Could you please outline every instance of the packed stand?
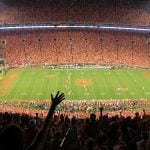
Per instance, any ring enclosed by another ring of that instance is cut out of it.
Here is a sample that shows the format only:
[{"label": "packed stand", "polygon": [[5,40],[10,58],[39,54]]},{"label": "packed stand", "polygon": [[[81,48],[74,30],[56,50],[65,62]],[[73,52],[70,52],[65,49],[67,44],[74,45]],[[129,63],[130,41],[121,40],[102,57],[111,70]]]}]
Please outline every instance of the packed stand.
[{"label": "packed stand", "polygon": [[127,1],[121,0],[116,2],[115,0],[104,0],[106,1],[100,0],[87,1],[83,0],[76,0],[72,1],[64,0],[63,1],[59,0],[55,1],[56,0],[46,1],[48,0],[36,1],[27,1],[29,2],[22,0],[18,1],[14,0],[11,2],[8,0],[2,0],[1,5],[0,23],[3,24],[17,24],[40,23],[46,23],[48,22],[55,23],[99,23],[112,24],[142,26],[149,26],[150,24],[149,5],[147,1],[139,1],[125,0]]},{"label": "packed stand", "polygon": [[[13,36],[6,33],[4,38],[6,42],[5,43],[1,43],[2,51],[5,55],[4,54],[6,64],[10,67],[27,66],[40,65],[44,66],[48,65],[71,64],[106,64],[127,66],[142,67],[149,67],[150,62],[149,51],[150,44],[149,40],[149,36],[147,34],[144,36],[137,33],[130,35],[130,33],[116,32],[89,31],[85,32],[86,31],[50,31],[46,32],[44,31],[39,33],[36,31],[31,32],[23,32],[20,36],[18,32],[13,32]],[[4,37],[3,33],[1,36]]]},{"label": "packed stand", "polygon": [[[31,150],[46,150],[50,149],[55,150],[59,149],[60,144],[62,140],[69,128],[73,128],[68,135],[74,141],[79,141],[81,150],[135,150],[149,150],[150,146],[150,116],[148,112],[143,109],[143,113],[136,112],[133,118],[129,115],[125,117],[121,111],[119,114],[110,117],[105,111],[105,115],[103,106],[98,107],[99,113],[98,118],[95,113],[91,113],[90,116],[84,119],[83,118],[79,118],[73,114],[71,118],[67,115],[60,112],[58,113],[54,112],[56,108],[64,99],[64,94],[59,94],[59,91],[55,97],[51,95],[52,102],[46,117],[45,119],[39,117],[37,112],[34,118],[26,114],[21,115],[19,114],[14,114],[6,112],[4,113],[0,113],[0,148],[3,150],[11,149],[24,150],[22,149]],[[72,137],[71,132],[74,136]],[[67,141],[71,142],[70,140]]]}]

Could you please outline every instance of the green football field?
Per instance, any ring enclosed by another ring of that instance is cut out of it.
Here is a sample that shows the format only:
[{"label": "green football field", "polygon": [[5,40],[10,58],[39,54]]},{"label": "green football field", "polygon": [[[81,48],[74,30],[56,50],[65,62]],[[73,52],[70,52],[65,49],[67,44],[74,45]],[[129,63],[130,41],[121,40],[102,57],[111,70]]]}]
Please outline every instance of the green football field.
[{"label": "green football field", "polygon": [[64,69],[53,69],[55,70],[49,69],[14,69],[8,71],[6,75],[0,78],[0,98],[2,101],[7,100],[42,100],[50,98],[50,93],[56,93],[58,90],[65,93],[66,100],[80,100],[107,99],[139,99],[143,98],[146,99],[150,99],[150,70],[138,69],[113,69],[109,70],[95,69],[72,69],[68,70]]}]

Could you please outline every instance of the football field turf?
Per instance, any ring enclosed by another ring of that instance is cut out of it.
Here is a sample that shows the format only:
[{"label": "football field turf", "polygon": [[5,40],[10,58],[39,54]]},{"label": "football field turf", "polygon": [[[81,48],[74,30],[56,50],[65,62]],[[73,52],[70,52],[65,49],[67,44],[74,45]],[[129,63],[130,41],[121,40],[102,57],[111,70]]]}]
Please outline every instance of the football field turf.
[{"label": "football field turf", "polygon": [[0,78],[0,98],[2,101],[7,100],[42,100],[50,98],[50,93],[56,93],[58,90],[65,93],[66,100],[79,100],[108,99],[150,99],[150,69],[113,69],[109,70],[95,69],[53,69],[25,69],[19,68],[17,69],[9,70],[6,75]]}]

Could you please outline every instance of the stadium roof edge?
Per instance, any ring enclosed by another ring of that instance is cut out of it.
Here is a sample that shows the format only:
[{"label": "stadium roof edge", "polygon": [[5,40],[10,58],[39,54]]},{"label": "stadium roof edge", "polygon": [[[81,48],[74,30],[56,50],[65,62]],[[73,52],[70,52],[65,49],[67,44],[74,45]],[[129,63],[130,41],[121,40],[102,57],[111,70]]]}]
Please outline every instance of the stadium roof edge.
[{"label": "stadium roof edge", "polygon": [[5,31],[5,32],[9,31],[24,30],[46,30],[44,29],[53,30],[99,30],[116,31],[122,31],[133,32],[137,32],[150,33],[150,26],[135,26],[123,25],[105,24],[83,24],[73,23],[65,24],[61,24],[45,23],[47,24],[42,23],[40,24],[20,24],[22,25],[17,24],[1,25],[0,26],[0,31]]}]

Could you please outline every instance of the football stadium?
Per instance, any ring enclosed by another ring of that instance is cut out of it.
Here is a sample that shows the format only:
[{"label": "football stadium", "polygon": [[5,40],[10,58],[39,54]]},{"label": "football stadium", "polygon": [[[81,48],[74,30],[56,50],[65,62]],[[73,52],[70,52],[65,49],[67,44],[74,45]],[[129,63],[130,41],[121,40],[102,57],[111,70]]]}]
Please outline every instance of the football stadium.
[{"label": "football stadium", "polygon": [[[54,0],[1,0],[0,3],[0,149],[5,150],[9,149],[24,150],[67,150],[71,149],[78,150],[123,150],[150,150],[150,131],[149,127],[150,123],[150,4],[149,0]],[[143,147],[142,143],[143,139],[145,142]]]}]

